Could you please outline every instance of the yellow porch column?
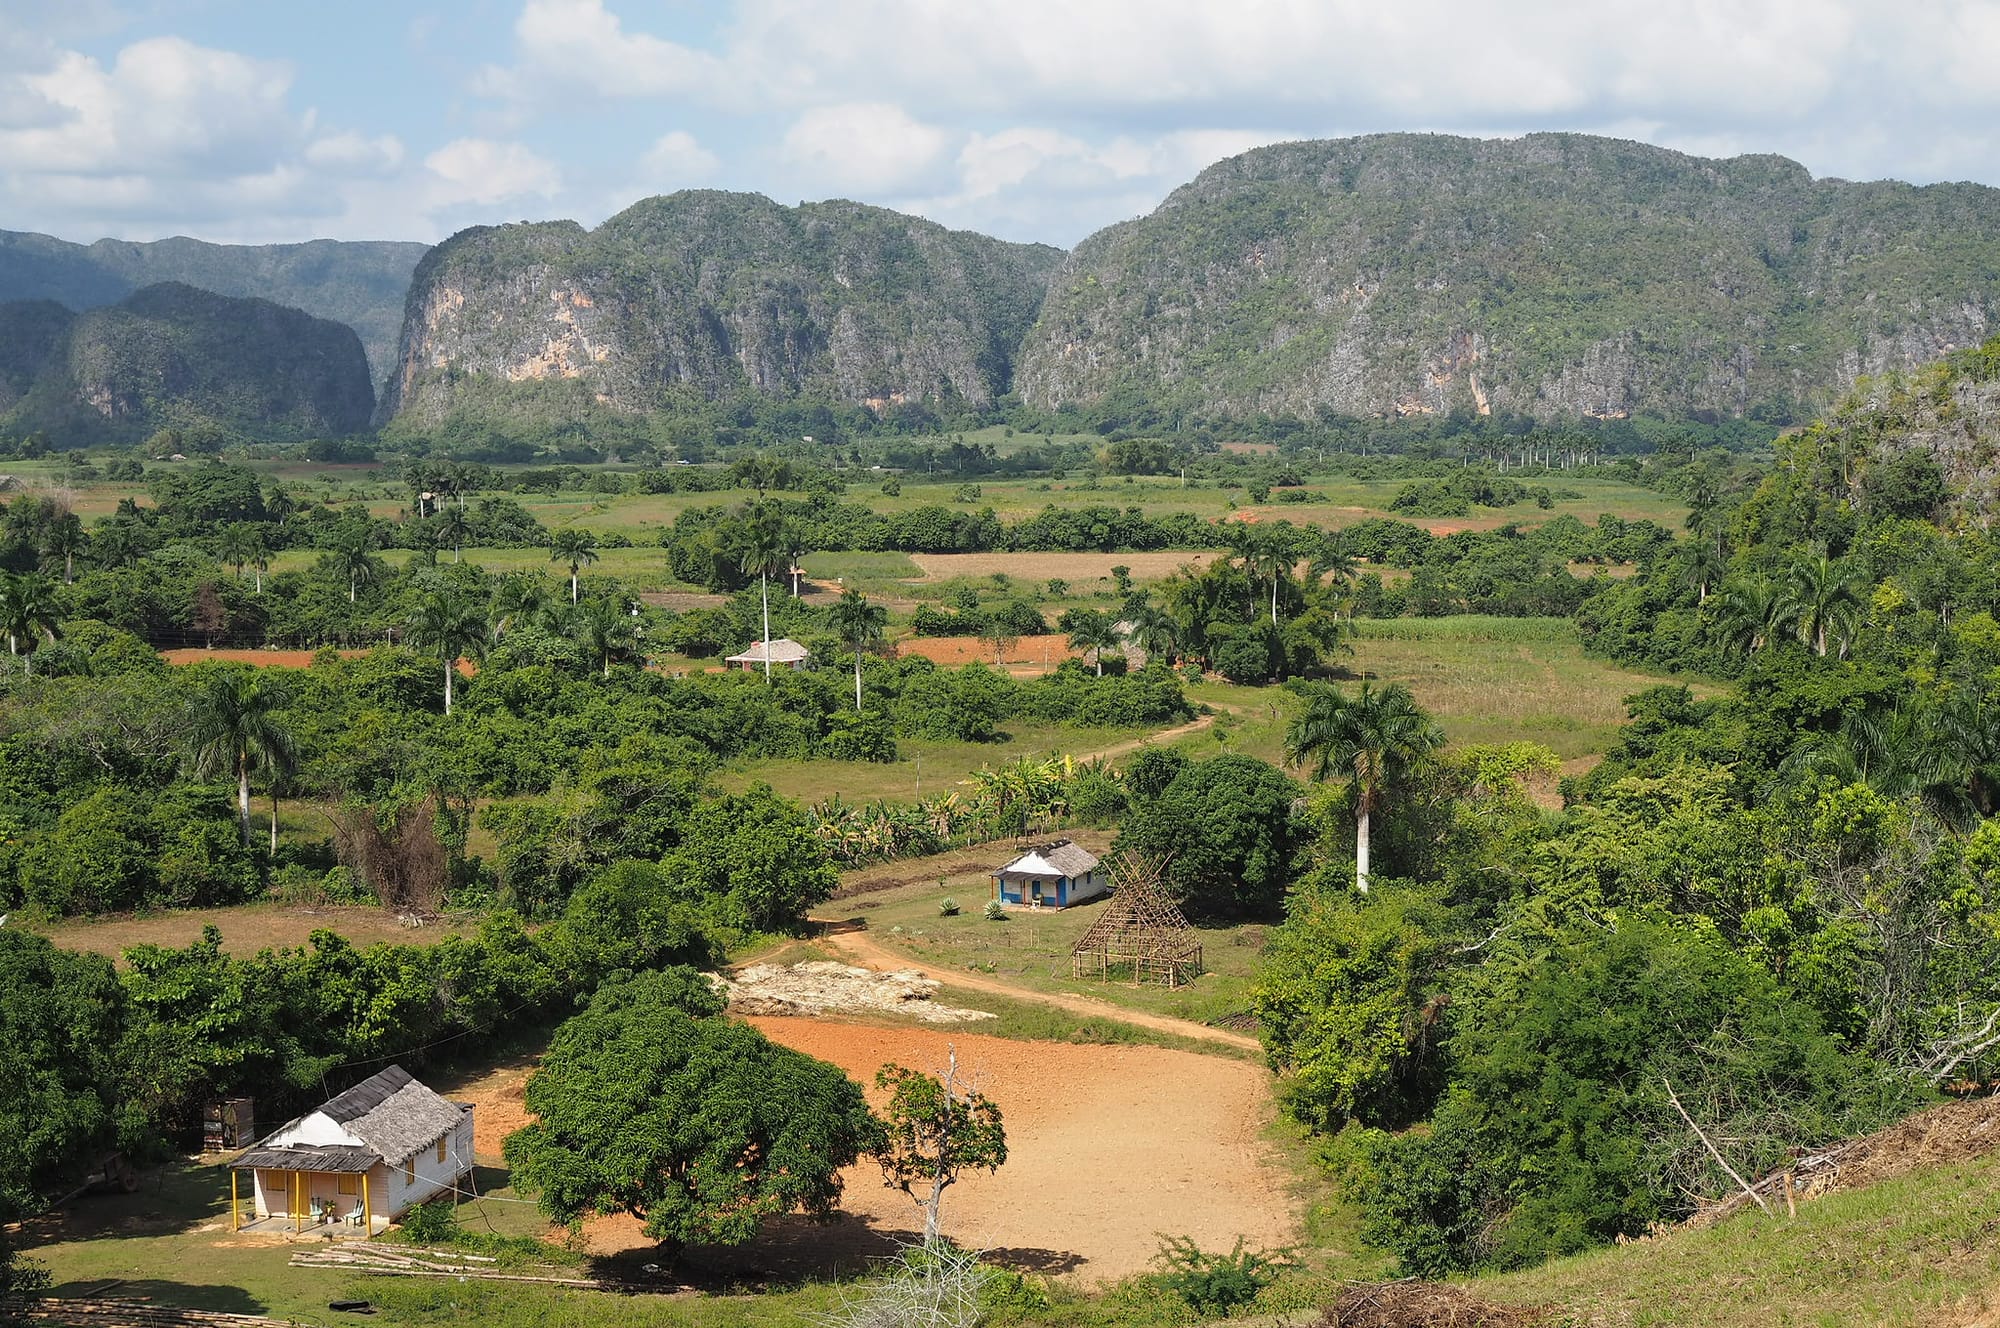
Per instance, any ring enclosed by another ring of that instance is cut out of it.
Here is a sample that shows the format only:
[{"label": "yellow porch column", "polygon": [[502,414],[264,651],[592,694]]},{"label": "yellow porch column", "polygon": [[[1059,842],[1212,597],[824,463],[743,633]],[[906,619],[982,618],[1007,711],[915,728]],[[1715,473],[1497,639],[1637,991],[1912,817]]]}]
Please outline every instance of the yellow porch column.
[{"label": "yellow porch column", "polygon": [[232,1232],[240,1231],[240,1202],[238,1192],[238,1173],[232,1167],[231,1174],[231,1200]]},{"label": "yellow porch column", "polygon": [[302,1228],[302,1173],[292,1171],[289,1175],[289,1193],[288,1204],[294,1224],[295,1234]]},{"label": "yellow porch column", "polygon": [[369,1180],[368,1173],[364,1171],[361,1176],[361,1184],[363,1215],[363,1231],[364,1239],[372,1239],[372,1209],[370,1203]]}]

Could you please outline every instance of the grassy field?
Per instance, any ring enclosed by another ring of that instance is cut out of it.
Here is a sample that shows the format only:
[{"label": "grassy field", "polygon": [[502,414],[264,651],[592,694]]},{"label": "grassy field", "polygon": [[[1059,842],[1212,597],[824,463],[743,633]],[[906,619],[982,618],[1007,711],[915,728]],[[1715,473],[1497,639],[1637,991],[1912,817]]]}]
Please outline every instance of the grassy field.
[{"label": "grassy field", "polygon": [[204,927],[213,925],[221,932],[224,951],[240,958],[252,957],[261,950],[304,945],[313,930],[330,929],[362,947],[379,941],[428,944],[477,928],[479,919],[462,915],[443,918],[418,929],[405,928],[394,915],[379,907],[363,905],[300,908],[277,903],[261,903],[228,907],[176,910],[144,915],[65,920],[45,925],[15,923],[41,932],[60,947],[117,957],[140,943],[180,949],[200,939]]},{"label": "grassy field", "polygon": [[1467,1288],[1499,1303],[1564,1305],[1589,1315],[1574,1321],[1607,1328],[1784,1328],[1906,1325],[1910,1328],[1973,1328],[1990,1323],[2000,1303],[2000,1246],[1994,1214],[2000,1203],[2000,1155],[1990,1155],[1801,1204],[1796,1219],[1747,1212],[1713,1228],[1680,1232],[1554,1262],[1534,1270],[1473,1281]]},{"label": "grassy field", "polygon": [[[980,912],[993,893],[990,870],[1011,853],[1011,846],[994,845],[983,860],[956,855],[934,877],[892,889],[853,896],[827,904],[818,915],[831,918],[864,917],[872,940],[908,954],[949,985],[948,971],[957,969],[991,976],[1028,991],[1059,992],[1096,997],[1127,1008],[1205,1023],[1248,1011],[1249,990],[1267,931],[1262,925],[1199,927],[1207,972],[1192,985],[1177,989],[1072,979],[1070,949],[1106,904],[1100,899],[1060,911],[1011,910],[1005,923],[987,920]],[[990,1009],[990,995],[968,992],[962,1003]],[[957,901],[958,915],[943,916],[938,905],[945,897]],[[1024,1031],[1007,1035],[1068,1039],[1049,1031]],[[1061,1012],[1035,1006],[1039,1017],[1068,1018]],[[1204,1044],[1195,1050],[1222,1055],[1227,1049]],[[891,864],[906,872],[920,868],[919,862]],[[1103,836],[1077,836],[1099,847]]]}]

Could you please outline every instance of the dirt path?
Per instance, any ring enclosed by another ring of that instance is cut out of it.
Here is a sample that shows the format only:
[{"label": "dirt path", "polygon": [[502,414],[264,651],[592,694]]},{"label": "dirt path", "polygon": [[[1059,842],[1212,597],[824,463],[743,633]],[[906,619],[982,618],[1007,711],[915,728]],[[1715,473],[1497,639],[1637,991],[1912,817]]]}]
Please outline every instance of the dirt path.
[{"label": "dirt path", "polygon": [[1168,1016],[1130,1010],[1110,1002],[1078,995],[1032,991],[971,972],[928,973],[912,956],[897,953],[862,932],[828,933],[821,943],[837,950],[859,965],[882,972],[915,969],[959,989],[980,991],[1013,999],[1040,1003],[1092,1018],[1104,1018],[1171,1035],[1214,1042],[1252,1051],[1259,1050],[1260,1042],[1248,1036]]},{"label": "dirt path", "polygon": [[[1229,1249],[1240,1234],[1253,1247],[1278,1247],[1297,1240],[1296,1216],[1285,1176],[1261,1135],[1272,1113],[1268,1074],[1252,1064],[1161,1048],[1024,1042],[956,1031],[858,1025],[813,1018],[753,1018],[747,1021],[781,1044],[834,1063],[867,1086],[885,1062],[927,1071],[943,1069],[948,1045],[1004,1114],[1010,1156],[998,1173],[970,1175],[948,1192],[943,1215],[948,1236],[1019,1266],[1096,1280],[1142,1271],[1157,1252],[1159,1233],[1190,1235],[1203,1249]],[[917,1210],[903,1194],[883,1187],[878,1167],[864,1163],[847,1172],[843,1209],[880,1233],[920,1231]]]},{"label": "dirt path", "polygon": [[1145,735],[1086,752],[1073,754],[1079,763],[1095,760],[1106,760],[1129,754],[1151,744],[1169,742],[1206,729],[1216,723],[1217,713],[1209,713],[1176,727]]}]

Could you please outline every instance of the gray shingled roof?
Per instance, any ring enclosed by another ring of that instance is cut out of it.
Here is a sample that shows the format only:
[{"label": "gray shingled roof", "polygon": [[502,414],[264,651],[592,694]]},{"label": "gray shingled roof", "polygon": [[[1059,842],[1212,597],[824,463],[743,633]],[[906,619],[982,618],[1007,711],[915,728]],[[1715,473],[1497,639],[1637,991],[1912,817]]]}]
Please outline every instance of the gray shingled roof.
[{"label": "gray shingled roof", "polygon": [[236,1170],[268,1169],[336,1173],[359,1173],[367,1171],[381,1160],[380,1155],[371,1148],[349,1146],[250,1148],[229,1165]]},{"label": "gray shingled roof", "polygon": [[[332,1171],[366,1169],[373,1162],[356,1167],[317,1164],[299,1159],[311,1154],[365,1155],[395,1164],[430,1146],[456,1126],[470,1108],[442,1098],[399,1066],[391,1066],[328,1100],[317,1110],[342,1126],[367,1146],[253,1148],[245,1157],[255,1154],[268,1159],[253,1165]],[[269,1137],[280,1136],[299,1122],[295,1119]]]}]

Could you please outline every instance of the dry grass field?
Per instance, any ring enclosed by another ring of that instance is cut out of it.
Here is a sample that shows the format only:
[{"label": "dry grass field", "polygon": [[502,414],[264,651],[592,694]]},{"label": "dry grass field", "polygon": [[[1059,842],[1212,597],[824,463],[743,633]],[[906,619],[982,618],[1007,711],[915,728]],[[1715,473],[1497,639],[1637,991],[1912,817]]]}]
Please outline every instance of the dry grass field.
[{"label": "dry grass field", "polygon": [[68,920],[44,925],[9,922],[9,926],[28,925],[61,947],[119,957],[130,947],[147,944],[180,949],[200,939],[205,926],[214,925],[221,933],[225,952],[247,958],[264,949],[304,946],[313,930],[330,930],[361,946],[377,942],[430,943],[478,926],[476,917],[448,917],[415,929],[402,926],[395,915],[375,906],[326,906],[310,909],[271,903],[217,908],[182,910],[144,915]]}]

